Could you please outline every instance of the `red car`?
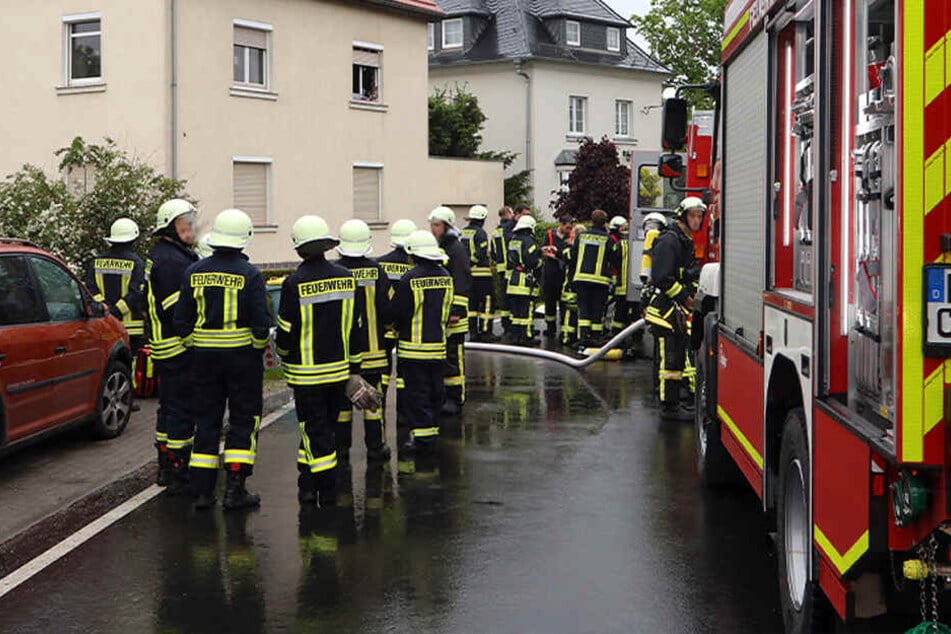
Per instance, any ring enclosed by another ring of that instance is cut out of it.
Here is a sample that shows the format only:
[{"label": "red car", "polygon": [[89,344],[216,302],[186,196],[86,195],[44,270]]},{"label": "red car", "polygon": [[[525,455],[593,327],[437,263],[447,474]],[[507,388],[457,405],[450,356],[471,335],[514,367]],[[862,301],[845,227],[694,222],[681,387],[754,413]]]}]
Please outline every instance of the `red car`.
[{"label": "red car", "polygon": [[112,316],[104,305],[93,300],[88,290],[57,258],[25,241],[0,237],[0,451],[68,427],[87,425],[96,438],[112,438],[121,434],[130,419],[133,397],[129,338],[122,324]]}]

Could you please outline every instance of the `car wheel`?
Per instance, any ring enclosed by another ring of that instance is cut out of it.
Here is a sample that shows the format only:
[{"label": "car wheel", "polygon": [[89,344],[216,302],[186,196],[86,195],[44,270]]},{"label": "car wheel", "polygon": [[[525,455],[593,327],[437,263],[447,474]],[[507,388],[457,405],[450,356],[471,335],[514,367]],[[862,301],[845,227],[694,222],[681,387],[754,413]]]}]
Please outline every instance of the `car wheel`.
[{"label": "car wheel", "polygon": [[708,381],[706,364],[708,359],[707,349],[704,345],[697,356],[696,373],[695,418],[697,448],[698,470],[701,482],[704,486],[713,488],[735,484],[741,481],[741,475],[737,466],[721,441],[722,425],[716,418],[710,416],[710,386]]},{"label": "car wheel", "polygon": [[101,386],[96,415],[92,425],[92,434],[99,439],[108,439],[116,437],[123,432],[131,416],[133,397],[133,388],[130,369],[125,363],[114,359],[108,364]]}]

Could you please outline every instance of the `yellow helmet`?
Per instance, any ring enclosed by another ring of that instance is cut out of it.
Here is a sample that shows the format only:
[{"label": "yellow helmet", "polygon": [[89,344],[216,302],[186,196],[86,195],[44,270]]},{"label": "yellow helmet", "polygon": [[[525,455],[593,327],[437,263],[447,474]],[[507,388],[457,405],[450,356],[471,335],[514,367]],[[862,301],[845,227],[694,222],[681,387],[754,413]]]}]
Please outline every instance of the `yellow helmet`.
[{"label": "yellow helmet", "polygon": [[173,225],[176,218],[190,215],[193,223],[194,217],[197,213],[197,209],[188,201],[181,199],[172,199],[162,204],[157,211],[156,224],[152,233],[158,233],[167,228]]},{"label": "yellow helmet", "polygon": [[208,236],[207,243],[211,248],[224,248],[243,249],[250,243],[253,233],[253,224],[251,218],[244,212],[238,209],[226,209],[218,214],[215,218],[211,231]]},{"label": "yellow helmet", "polygon": [[412,233],[408,238],[405,245],[406,252],[413,257],[445,263],[449,258],[443,250],[439,248],[437,240],[430,232],[418,230]]},{"label": "yellow helmet", "polygon": [[441,222],[445,223],[448,227],[454,227],[456,222],[455,214],[453,210],[445,206],[441,206],[432,210],[429,215],[428,220],[430,223]]},{"label": "yellow helmet", "polygon": [[369,227],[364,221],[357,219],[351,219],[343,224],[340,229],[339,236],[340,242],[336,249],[342,256],[357,257],[367,255],[371,250],[371,232]]},{"label": "yellow helmet", "polygon": [[408,237],[419,227],[411,220],[405,219],[395,221],[391,228],[391,246],[395,248],[404,246]]},{"label": "yellow helmet", "polygon": [[134,242],[139,236],[139,230],[138,226],[132,219],[122,217],[112,223],[110,230],[110,235],[104,239],[111,244],[124,244]]},{"label": "yellow helmet", "polygon": [[513,230],[513,231],[517,231],[525,229],[534,230],[537,223],[534,217],[529,215],[525,215],[518,220]]},{"label": "yellow helmet", "polygon": [[299,218],[292,227],[291,234],[292,242],[295,249],[299,248],[306,244],[318,241],[327,241],[327,250],[339,244],[339,240],[330,234],[329,225],[321,217],[314,215],[304,215]]},{"label": "yellow helmet", "polygon": [[469,210],[466,219],[469,220],[475,220],[484,221],[488,215],[488,211],[486,207],[482,205],[473,205]]}]

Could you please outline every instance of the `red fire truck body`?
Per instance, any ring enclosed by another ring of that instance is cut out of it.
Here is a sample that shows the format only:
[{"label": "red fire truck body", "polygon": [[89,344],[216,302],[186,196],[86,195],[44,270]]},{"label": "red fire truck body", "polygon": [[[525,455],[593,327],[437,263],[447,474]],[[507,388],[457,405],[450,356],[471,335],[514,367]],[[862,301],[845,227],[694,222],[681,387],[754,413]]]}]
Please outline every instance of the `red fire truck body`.
[{"label": "red fire truck body", "polygon": [[[710,190],[713,173],[713,145],[715,121],[715,112],[706,110],[694,110],[688,130],[685,172],[686,189],[691,190]],[[695,253],[699,264],[716,261],[715,219],[713,214],[708,214],[700,231],[694,234]]]},{"label": "red fire truck body", "polygon": [[698,353],[697,422],[702,478],[713,483],[739,468],[776,524],[780,587],[787,631],[806,632],[826,601],[843,620],[881,615],[896,604],[905,560],[926,560],[908,573],[934,582],[951,574],[947,547],[951,524],[951,389],[951,81],[951,2],[937,0],[732,0],[726,8],[717,142],[721,175],[720,261],[704,266],[700,284],[705,310],[702,345]]}]

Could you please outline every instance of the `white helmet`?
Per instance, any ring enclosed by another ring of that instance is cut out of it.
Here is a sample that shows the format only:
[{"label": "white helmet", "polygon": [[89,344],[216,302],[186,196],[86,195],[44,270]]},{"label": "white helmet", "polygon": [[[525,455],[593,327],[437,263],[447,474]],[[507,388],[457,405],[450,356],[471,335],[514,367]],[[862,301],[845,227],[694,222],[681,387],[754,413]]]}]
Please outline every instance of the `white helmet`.
[{"label": "white helmet", "polygon": [[253,233],[253,224],[251,218],[244,212],[238,209],[226,209],[218,214],[215,218],[211,231],[208,236],[207,245],[213,248],[224,248],[243,249],[250,243]]},{"label": "white helmet", "polygon": [[643,219],[642,227],[646,229],[647,224],[651,222],[656,223],[662,227],[667,225],[667,217],[663,214],[659,212],[651,212]]},{"label": "white helmet", "polygon": [[618,215],[611,218],[609,224],[609,228],[613,230],[617,230],[622,228],[628,226],[628,220],[622,216]]},{"label": "white helmet", "polygon": [[681,220],[686,220],[687,211],[694,209],[701,209],[705,214],[707,210],[707,206],[700,197],[690,196],[683,199],[683,200],[675,211],[675,216]]},{"label": "white helmet", "polygon": [[445,253],[438,245],[436,238],[429,231],[414,231],[408,238],[405,245],[406,252],[413,257],[445,263],[449,258]]},{"label": "white helmet", "polygon": [[517,222],[512,231],[517,231],[525,229],[534,230],[537,223],[534,217],[529,215],[525,215],[520,218]]},{"label": "white helmet", "polygon": [[110,230],[110,235],[104,239],[111,244],[124,244],[134,242],[139,236],[139,230],[138,226],[133,220],[124,217],[118,219],[112,223]]},{"label": "white helmet", "polygon": [[156,224],[152,233],[158,233],[172,225],[176,218],[191,214],[192,222],[197,212],[196,208],[188,201],[181,199],[172,199],[162,204],[157,211]]},{"label": "white helmet", "polygon": [[390,234],[391,240],[391,246],[395,248],[404,246],[408,237],[419,227],[411,220],[405,219],[399,219],[392,225]]},{"label": "white helmet", "polygon": [[352,257],[360,257],[368,254],[371,250],[371,244],[372,240],[370,228],[365,222],[359,219],[350,219],[341,226],[339,233],[340,242],[336,249],[340,255]]},{"label": "white helmet", "polygon": [[442,222],[450,227],[455,227],[456,219],[454,211],[448,207],[440,206],[431,211],[428,217],[429,223]]},{"label": "white helmet", "polygon": [[475,205],[470,207],[469,211],[466,217],[467,220],[477,220],[484,221],[488,215],[488,211],[486,207],[482,205]]},{"label": "white helmet", "polygon": [[305,215],[297,219],[292,227],[291,234],[292,242],[295,250],[306,244],[318,241],[325,241],[327,250],[339,244],[339,240],[330,234],[329,226],[321,217],[314,215]]}]

